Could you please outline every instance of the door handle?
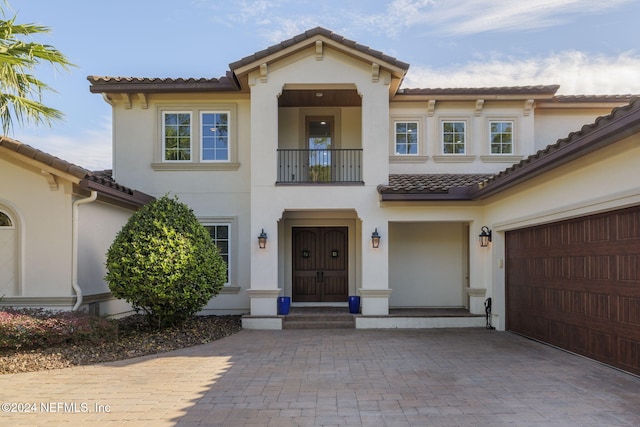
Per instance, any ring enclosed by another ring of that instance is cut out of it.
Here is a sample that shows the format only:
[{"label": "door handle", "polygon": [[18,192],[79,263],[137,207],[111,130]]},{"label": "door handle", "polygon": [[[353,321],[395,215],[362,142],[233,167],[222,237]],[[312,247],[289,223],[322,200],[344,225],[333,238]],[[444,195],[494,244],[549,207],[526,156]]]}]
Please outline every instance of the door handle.
[{"label": "door handle", "polygon": [[323,278],[324,274],[322,271],[317,271],[316,276],[316,281],[319,282],[323,282]]}]

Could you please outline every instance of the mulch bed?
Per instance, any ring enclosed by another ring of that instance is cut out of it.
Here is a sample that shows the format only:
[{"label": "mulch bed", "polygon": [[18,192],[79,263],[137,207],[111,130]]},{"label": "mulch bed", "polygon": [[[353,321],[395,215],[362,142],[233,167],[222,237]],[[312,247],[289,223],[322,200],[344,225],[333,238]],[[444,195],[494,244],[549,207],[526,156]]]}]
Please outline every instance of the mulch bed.
[{"label": "mulch bed", "polygon": [[105,342],[97,344],[93,343],[65,344],[47,348],[28,350],[0,350],[0,374],[5,374],[46,370],[121,360],[169,351],[208,343],[241,331],[241,316],[196,316],[180,325],[159,330],[150,326],[142,315],[133,315],[118,320],[118,331],[116,336]]}]

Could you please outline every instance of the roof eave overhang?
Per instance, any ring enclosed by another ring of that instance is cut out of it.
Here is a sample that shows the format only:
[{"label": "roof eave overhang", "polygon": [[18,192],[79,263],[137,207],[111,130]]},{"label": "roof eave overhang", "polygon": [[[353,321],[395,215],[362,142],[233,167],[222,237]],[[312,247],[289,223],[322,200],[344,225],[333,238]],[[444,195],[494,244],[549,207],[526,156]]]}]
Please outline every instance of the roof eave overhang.
[{"label": "roof eave overhang", "polygon": [[458,94],[396,94],[392,100],[400,102],[431,101],[474,101],[480,99],[487,101],[510,101],[533,100],[537,102],[541,100],[551,100],[554,95],[552,94],[529,94],[525,93],[511,94],[486,94],[480,93]]},{"label": "roof eave overhang", "polygon": [[542,101],[538,101],[536,104],[537,109],[584,109],[588,108],[593,109],[605,109],[609,110],[629,103],[629,100],[612,101],[604,102],[595,102],[591,101],[577,102],[558,102],[551,100],[546,100]]},{"label": "roof eave overhang", "polygon": [[469,201],[474,200],[468,196],[443,193],[382,193],[380,196],[380,200],[384,202],[391,201],[413,201],[411,202],[420,201]]},{"label": "roof eave overhang", "polygon": [[[42,171],[41,173],[50,174],[68,181],[74,184],[78,184],[86,176],[88,172],[79,167],[72,166],[72,171],[66,171],[58,168],[53,165],[48,164],[43,161],[39,160],[39,156],[48,156],[44,153],[38,152],[35,157],[29,157],[17,151],[4,147],[0,146],[0,150],[4,151],[8,157]],[[50,156],[44,160],[48,160],[54,157]]]},{"label": "roof eave overhang", "polygon": [[132,190],[131,192],[126,192],[100,183],[89,179],[84,179],[79,183],[79,188],[89,191],[96,191],[98,194],[98,198],[109,203],[134,209],[137,209],[154,200],[154,197],[136,190]]},{"label": "roof eave overhang", "polygon": [[470,187],[450,187],[447,192],[392,192],[385,189],[388,187],[380,185],[378,189],[381,201],[469,201],[473,199],[470,196]]}]

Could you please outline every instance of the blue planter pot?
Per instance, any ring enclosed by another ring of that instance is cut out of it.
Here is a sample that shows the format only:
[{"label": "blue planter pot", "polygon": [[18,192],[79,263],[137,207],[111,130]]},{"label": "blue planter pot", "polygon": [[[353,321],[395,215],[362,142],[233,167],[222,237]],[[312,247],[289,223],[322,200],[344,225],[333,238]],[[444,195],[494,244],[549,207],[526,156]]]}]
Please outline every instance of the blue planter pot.
[{"label": "blue planter pot", "polygon": [[290,310],[291,298],[289,297],[278,297],[277,304],[277,310],[279,315],[288,315]]},{"label": "blue planter pot", "polygon": [[356,314],[360,313],[360,297],[358,296],[349,296],[348,298],[349,310],[351,314]]}]

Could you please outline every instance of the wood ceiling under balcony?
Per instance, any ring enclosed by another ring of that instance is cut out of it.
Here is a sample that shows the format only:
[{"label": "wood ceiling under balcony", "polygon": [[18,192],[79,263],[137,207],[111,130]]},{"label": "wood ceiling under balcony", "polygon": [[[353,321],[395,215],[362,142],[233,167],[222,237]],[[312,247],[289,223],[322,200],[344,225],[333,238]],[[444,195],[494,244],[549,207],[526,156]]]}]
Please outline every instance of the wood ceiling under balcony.
[{"label": "wood ceiling under balcony", "polygon": [[321,89],[313,90],[285,89],[282,93],[278,100],[278,107],[352,107],[356,106],[358,107],[362,105],[362,99],[355,89]]}]

